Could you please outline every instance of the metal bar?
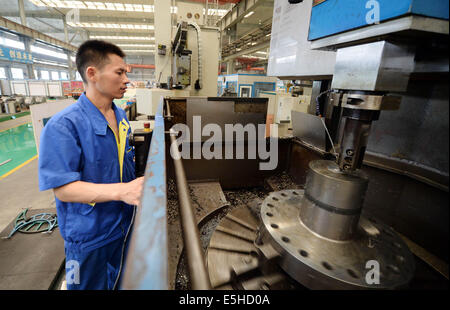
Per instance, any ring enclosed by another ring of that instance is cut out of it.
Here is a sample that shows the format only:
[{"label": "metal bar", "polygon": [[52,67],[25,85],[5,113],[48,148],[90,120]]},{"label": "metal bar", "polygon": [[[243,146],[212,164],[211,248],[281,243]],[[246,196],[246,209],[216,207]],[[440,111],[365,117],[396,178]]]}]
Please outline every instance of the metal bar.
[{"label": "metal bar", "polygon": [[[170,133],[171,145],[171,152],[174,164],[179,202],[182,228],[183,232],[183,238],[187,255],[190,278],[192,283],[191,287],[195,290],[206,290],[211,289],[211,284],[205,264],[202,247],[200,242],[199,233],[195,216],[191,203],[189,191],[185,173],[176,141],[176,132],[172,131]],[[170,115],[170,108],[168,108],[168,115]]]},{"label": "metal bar", "polygon": [[155,118],[155,123],[145,174],[145,178],[141,201],[141,206],[137,210],[135,222],[133,226],[132,236],[129,247],[121,288],[124,289],[162,289],[166,290],[169,288],[168,273],[168,238],[166,208],[167,208],[166,177],[165,146],[165,134],[163,114],[163,98],[161,98]]},{"label": "metal bar", "polygon": [[1,166],[11,161],[13,159],[9,159],[5,161],[1,163],[0,162],[0,166]]}]

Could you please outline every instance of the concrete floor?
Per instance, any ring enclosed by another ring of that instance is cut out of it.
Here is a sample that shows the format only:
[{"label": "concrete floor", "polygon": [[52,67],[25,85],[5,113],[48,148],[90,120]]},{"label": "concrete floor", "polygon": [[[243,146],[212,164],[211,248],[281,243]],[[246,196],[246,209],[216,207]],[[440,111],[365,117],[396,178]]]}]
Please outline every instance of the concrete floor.
[{"label": "concrete floor", "polygon": [[[4,229],[21,211],[27,208],[34,209],[42,209],[54,207],[54,196],[52,191],[39,192],[38,183],[38,159],[36,158],[11,174],[0,180],[0,195],[2,202],[0,208],[0,231]],[[31,121],[30,115],[0,123],[0,131],[2,131]]]},{"label": "concrete floor", "polygon": [[26,165],[4,178],[0,180],[0,196],[2,200],[0,211],[0,231],[4,229],[20,212],[27,208],[34,209],[43,209],[51,207],[55,207],[54,196],[51,190],[40,192],[38,186],[38,159],[36,158]]},{"label": "concrete floor", "polygon": [[[38,186],[38,158],[35,159],[4,178],[0,180],[0,196],[2,200],[0,207],[0,231],[7,227],[9,223],[15,219],[20,212],[27,208],[32,209],[44,209],[55,206],[53,191],[49,190],[40,193]],[[19,126],[31,122],[31,115],[20,117],[20,118],[3,122],[0,123],[0,131]],[[66,273],[61,273],[58,280],[56,282],[55,289],[65,288],[64,278]]]}]

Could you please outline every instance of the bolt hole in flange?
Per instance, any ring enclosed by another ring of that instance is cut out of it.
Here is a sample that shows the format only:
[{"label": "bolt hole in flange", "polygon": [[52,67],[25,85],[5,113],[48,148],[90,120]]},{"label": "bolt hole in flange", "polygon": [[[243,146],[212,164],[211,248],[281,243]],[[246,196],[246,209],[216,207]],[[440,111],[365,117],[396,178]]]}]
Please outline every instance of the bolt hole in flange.
[{"label": "bolt hole in flange", "polygon": [[266,205],[271,208],[272,208],[274,207],[275,206],[269,203]]},{"label": "bolt hole in flange", "polygon": [[299,254],[303,257],[306,257],[304,258],[308,257],[308,252],[304,250],[299,250]]},{"label": "bolt hole in flange", "polygon": [[356,279],[359,278],[356,272],[350,269],[347,269],[347,272],[351,277]]},{"label": "bolt hole in flange", "polygon": [[278,229],[280,227],[276,224],[271,224],[271,227],[275,229]]},{"label": "bolt hole in flange", "polygon": [[322,262],[322,266],[326,269],[328,270],[332,270],[333,269],[331,265],[330,264],[326,262]]},{"label": "bolt hole in flange", "polygon": [[284,236],[281,238],[283,242],[288,243],[290,242],[290,239],[287,237]]},{"label": "bolt hole in flange", "polygon": [[393,265],[388,265],[387,268],[389,270],[396,274],[400,274],[400,271],[398,267]]},{"label": "bolt hole in flange", "polygon": [[406,262],[405,261],[405,258],[404,257],[400,255],[396,255],[395,258],[397,261],[397,262],[402,263]]},{"label": "bolt hole in flange", "polygon": [[392,242],[392,245],[397,248],[400,249],[403,247],[398,243],[396,242]]},{"label": "bolt hole in flange", "polygon": [[299,193],[295,191],[293,191],[294,196],[295,195],[299,195]]},{"label": "bolt hole in flange", "polygon": [[269,212],[267,212],[266,215],[270,217],[273,217],[273,214]]},{"label": "bolt hole in flange", "polygon": [[392,238],[394,238],[394,235],[389,231],[385,229],[382,229],[383,232],[387,235]]},{"label": "bolt hole in flange", "polygon": [[276,197],[272,197],[272,198],[274,201],[278,201],[280,200]]},{"label": "bolt hole in flange", "polygon": [[281,196],[286,197],[288,196],[284,193],[281,193]]}]

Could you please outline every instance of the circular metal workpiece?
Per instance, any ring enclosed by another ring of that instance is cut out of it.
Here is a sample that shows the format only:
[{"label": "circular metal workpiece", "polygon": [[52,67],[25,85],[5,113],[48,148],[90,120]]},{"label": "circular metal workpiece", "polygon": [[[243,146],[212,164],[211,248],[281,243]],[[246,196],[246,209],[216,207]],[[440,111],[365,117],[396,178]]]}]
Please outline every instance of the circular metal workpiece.
[{"label": "circular metal workpiece", "polygon": [[363,173],[359,171],[347,173],[340,170],[337,164],[331,161],[321,160],[309,162],[310,171],[307,176],[304,197],[300,209],[300,215],[303,224],[316,233],[323,237],[341,241],[351,239],[356,231],[363,202],[368,183],[368,179]]},{"label": "circular metal workpiece", "polygon": [[310,162],[309,166],[310,170],[307,176],[305,188],[305,194],[314,200],[332,207],[343,210],[357,210],[361,209],[368,183],[368,177],[360,171],[350,172],[349,173],[340,171],[339,167],[335,162],[327,160],[316,160]]},{"label": "circular metal workpiece", "polygon": [[339,241],[326,238],[314,232],[303,223],[300,215],[305,193],[301,190],[286,190],[271,193],[264,201],[261,207],[261,220],[260,233],[263,244],[268,242],[280,255],[279,264],[284,271],[301,284],[312,289],[390,289],[402,287],[410,281],[414,272],[414,263],[412,255],[404,242],[396,234],[392,229],[380,223],[361,217],[351,240]]}]

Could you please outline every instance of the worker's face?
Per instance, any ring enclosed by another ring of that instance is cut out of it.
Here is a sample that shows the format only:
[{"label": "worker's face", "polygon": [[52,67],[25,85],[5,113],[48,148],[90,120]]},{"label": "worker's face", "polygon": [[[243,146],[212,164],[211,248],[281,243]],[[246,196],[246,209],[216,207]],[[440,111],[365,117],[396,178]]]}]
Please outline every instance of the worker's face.
[{"label": "worker's face", "polygon": [[109,62],[100,68],[94,67],[95,69],[92,79],[95,85],[96,90],[106,96],[118,99],[122,98],[127,88],[127,83],[129,83],[126,73],[126,65],[124,61],[120,56],[113,54],[108,54]]}]

